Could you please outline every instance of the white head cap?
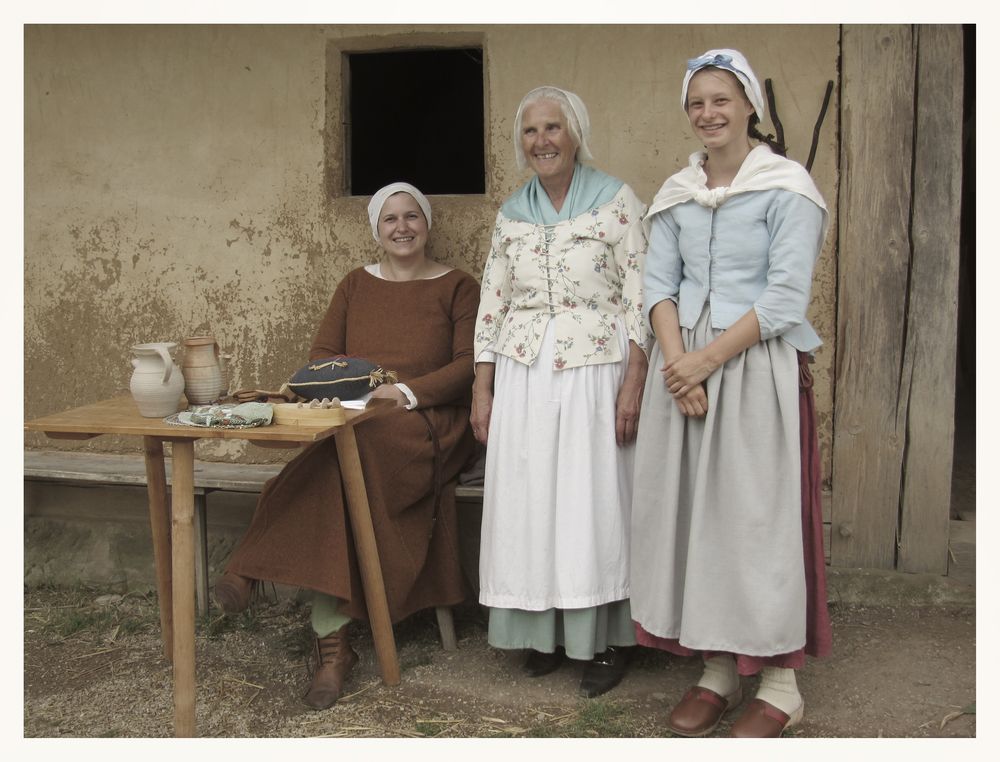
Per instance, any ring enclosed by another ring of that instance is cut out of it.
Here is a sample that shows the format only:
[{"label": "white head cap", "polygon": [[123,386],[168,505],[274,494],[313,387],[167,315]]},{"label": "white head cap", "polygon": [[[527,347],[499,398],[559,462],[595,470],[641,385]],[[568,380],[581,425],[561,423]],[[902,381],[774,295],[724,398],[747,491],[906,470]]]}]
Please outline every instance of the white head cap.
[{"label": "white head cap", "polygon": [[428,230],[431,229],[432,220],[430,203],[423,193],[412,185],[404,182],[396,182],[385,186],[377,191],[372,197],[368,206],[368,214],[373,235],[376,241],[379,241],[378,228],[378,222],[382,208],[389,197],[400,192],[405,192],[413,197],[421,209],[426,219]]},{"label": "white head cap", "polygon": [[687,61],[687,71],[682,85],[681,104],[686,111],[687,96],[689,84],[692,77],[697,71],[707,67],[714,67],[727,70],[733,73],[741,83],[747,98],[753,107],[759,119],[763,119],[765,115],[764,103],[759,82],[744,55],[738,51],[731,49],[712,49],[697,58]]},{"label": "white head cap", "polygon": [[593,158],[588,145],[588,139],[590,135],[590,124],[589,115],[583,102],[576,94],[553,86],[541,86],[530,91],[522,98],[516,113],[514,127],[515,156],[518,169],[523,170],[529,166],[521,145],[521,135],[523,112],[528,105],[539,100],[552,100],[558,103],[567,122],[567,126],[578,148],[577,159],[588,160]]}]

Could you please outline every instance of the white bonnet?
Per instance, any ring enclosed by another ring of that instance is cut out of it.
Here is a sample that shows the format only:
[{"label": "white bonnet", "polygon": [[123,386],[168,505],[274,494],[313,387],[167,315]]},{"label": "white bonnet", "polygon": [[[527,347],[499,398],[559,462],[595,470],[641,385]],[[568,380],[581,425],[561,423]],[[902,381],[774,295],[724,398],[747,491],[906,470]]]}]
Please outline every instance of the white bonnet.
[{"label": "white bonnet", "polygon": [[428,230],[431,228],[432,220],[430,203],[424,194],[411,184],[403,182],[396,182],[385,186],[377,191],[373,195],[368,205],[368,214],[373,235],[376,241],[379,241],[378,228],[378,222],[382,208],[389,197],[400,192],[405,192],[413,197],[421,209],[426,219]]},{"label": "white bonnet", "polygon": [[759,82],[744,55],[738,51],[731,49],[715,49],[707,51],[697,58],[687,61],[687,71],[683,81],[681,99],[682,108],[686,110],[687,96],[690,80],[695,73],[703,68],[711,66],[727,70],[733,73],[740,82],[750,103],[753,107],[759,119],[763,119],[765,115],[764,103]]},{"label": "white bonnet", "polygon": [[521,146],[521,133],[523,112],[527,105],[538,100],[550,99],[560,103],[569,123],[570,132],[578,143],[578,159],[588,160],[593,158],[588,145],[588,141],[591,131],[589,115],[585,105],[577,94],[552,86],[541,86],[530,91],[522,98],[516,113],[514,125],[514,136],[515,156],[518,169],[523,170],[529,166]]}]

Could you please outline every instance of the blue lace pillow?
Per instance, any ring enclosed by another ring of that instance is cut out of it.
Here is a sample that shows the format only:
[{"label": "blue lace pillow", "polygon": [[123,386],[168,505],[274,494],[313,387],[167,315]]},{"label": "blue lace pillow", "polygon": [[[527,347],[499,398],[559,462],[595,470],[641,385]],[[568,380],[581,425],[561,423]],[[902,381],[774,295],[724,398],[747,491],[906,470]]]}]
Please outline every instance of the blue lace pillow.
[{"label": "blue lace pillow", "polygon": [[362,358],[346,356],[336,356],[312,361],[297,371],[288,382],[288,387],[298,395],[311,400],[337,397],[342,400],[359,399],[383,383],[397,383],[397,372],[384,370],[381,366]]}]

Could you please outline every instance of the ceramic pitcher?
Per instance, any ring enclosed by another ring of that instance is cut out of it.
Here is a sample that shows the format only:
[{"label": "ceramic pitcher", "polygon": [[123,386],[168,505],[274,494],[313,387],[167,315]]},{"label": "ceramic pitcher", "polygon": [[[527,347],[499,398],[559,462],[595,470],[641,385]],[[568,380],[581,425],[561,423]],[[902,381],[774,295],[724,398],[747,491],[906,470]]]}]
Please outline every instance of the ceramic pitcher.
[{"label": "ceramic pitcher", "polygon": [[223,392],[223,376],[220,364],[220,349],[212,336],[196,336],[184,339],[185,356],[182,365],[185,382],[184,392],[189,403],[193,405],[209,404],[219,399]]},{"label": "ceramic pitcher", "polygon": [[131,361],[134,369],[130,382],[130,390],[142,416],[161,418],[172,414],[178,411],[185,384],[181,370],[173,360],[170,351],[178,346],[172,342],[155,342],[135,345],[131,347],[135,356]]}]

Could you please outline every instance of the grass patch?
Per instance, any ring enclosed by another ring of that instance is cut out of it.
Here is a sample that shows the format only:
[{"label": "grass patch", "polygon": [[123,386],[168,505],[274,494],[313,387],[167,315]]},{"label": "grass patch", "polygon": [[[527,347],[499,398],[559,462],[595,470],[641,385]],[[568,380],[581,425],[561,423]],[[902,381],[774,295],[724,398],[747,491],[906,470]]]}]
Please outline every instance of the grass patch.
[{"label": "grass patch", "polygon": [[262,629],[262,624],[255,608],[252,606],[245,611],[237,615],[220,614],[203,618],[200,627],[204,632],[205,636],[211,639],[218,638],[227,633],[240,631],[253,633],[258,632]]},{"label": "grass patch", "polygon": [[[119,634],[124,635],[132,635],[141,632],[147,631],[152,623],[136,617],[128,617],[119,623]],[[158,613],[157,615],[157,624],[158,622]]]},{"label": "grass patch", "polygon": [[116,611],[104,608],[99,609],[84,609],[56,610],[44,627],[44,631],[61,639],[66,639],[87,633],[98,636],[110,632],[116,623]]},{"label": "grass patch", "polygon": [[63,639],[68,638],[87,631],[92,631],[96,634],[111,627],[114,618],[113,612],[106,610],[84,610],[59,611],[49,623],[47,629],[52,633]]},{"label": "grass patch", "polygon": [[444,730],[446,726],[437,723],[421,722],[415,722],[415,732],[427,737],[433,737],[439,735]]},{"label": "grass patch", "polygon": [[584,703],[568,717],[562,717],[553,722],[547,721],[533,725],[527,729],[524,735],[534,738],[579,738],[583,737],[618,738],[631,738],[639,735],[637,726],[631,719],[626,707],[609,701],[593,700]]},{"label": "grass patch", "polygon": [[98,641],[107,639],[113,641],[121,637],[143,632],[160,625],[156,594],[111,592],[107,589],[81,583],[70,587],[58,587],[46,584],[25,588],[24,622],[26,629],[33,629],[52,641],[82,638]]},{"label": "grass patch", "polygon": [[590,701],[584,705],[577,719],[571,726],[578,736],[615,737],[631,737],[635,734],[633,726],[624,707],[611,702],[599,701]]}]

